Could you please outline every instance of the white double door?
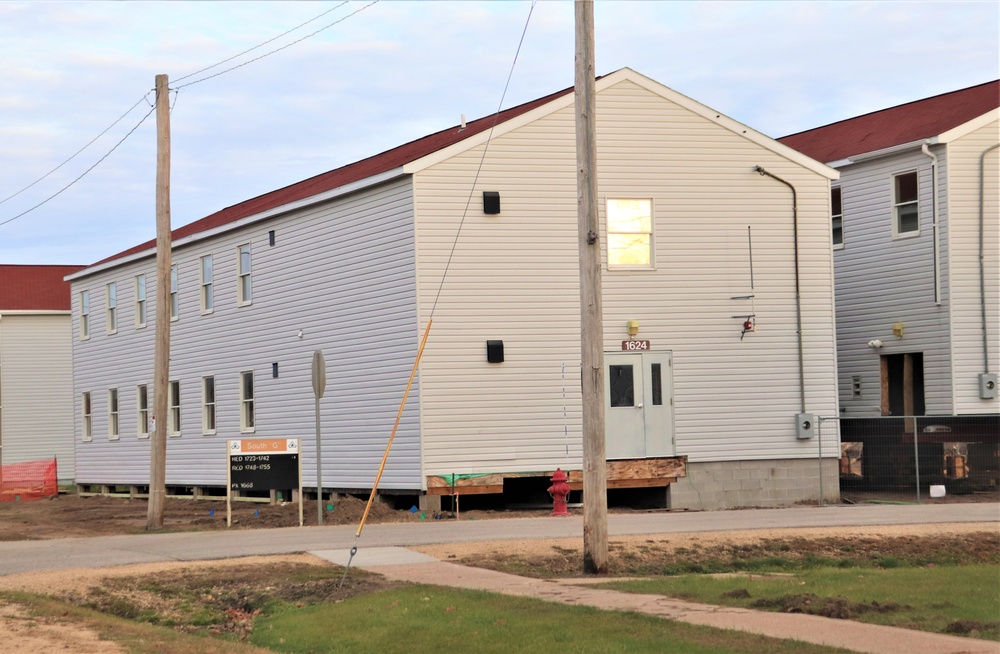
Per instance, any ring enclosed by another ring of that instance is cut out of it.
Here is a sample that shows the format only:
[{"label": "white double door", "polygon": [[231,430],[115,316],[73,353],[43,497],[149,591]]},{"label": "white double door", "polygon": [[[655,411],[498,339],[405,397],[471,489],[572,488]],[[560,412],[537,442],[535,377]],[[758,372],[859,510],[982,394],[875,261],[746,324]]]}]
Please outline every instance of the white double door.
[{"label": "white double door", "polygon": [[605,353],[605,366],[606,458],[610,460],[673,456],[675,452],[673,426],[672,360],[670,352],[644,352],[640,353]]}]

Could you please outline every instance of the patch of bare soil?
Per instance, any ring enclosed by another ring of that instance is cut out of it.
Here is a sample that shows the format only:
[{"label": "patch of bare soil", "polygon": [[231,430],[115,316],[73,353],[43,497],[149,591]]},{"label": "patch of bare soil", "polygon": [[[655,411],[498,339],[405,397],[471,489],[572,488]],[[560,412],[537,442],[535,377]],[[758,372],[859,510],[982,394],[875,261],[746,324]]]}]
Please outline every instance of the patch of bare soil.
[{"label": "patch of bare soil", "polygon": [[839,619],[855,619],[866,613],[888,613],[913,608],[908,606],[892,602],[884,603],[874,602],[852,602],[843,597],[827,597],[821,598],[813,593],[787,595],[772,599],[762,598],[751,603],[751,607],[790,613],[801,613]]},{"label": "patch of bare soil", "polygon": [[[1000,563],[1000,532],[995,525],[970,524],[910,525],[714,532],[649,536],[615,537],[609,539],[609,575],[617,577],[653,576],[668,574],[740,572],[764,569],[795,569],[803,567],[850,565],[885,567],[910,565],[981,563]],[[455,543],[414,548],[426,554],[461,564],[542,578],[576,577],[581,575],[582,539],[560,539],[549,541],[500,541],[488,543]]]},{"label": "patch of bare soil", "polygon": [[[146,530],[148,504],[146,499],[134,499],[101,495],[81,496],[71,493],[33,501],[0,502],[0,541],[30,540],[140,533]],[[226,529],[226,501],[168,497],[165,502],[163,531],[206,531]],[[232,505],[232,529],[248,529],[299,526],[299,505],[295,503],[265,503],[234,501]],[[337,499],[324,501],[323,525],[358,525],[363,515],[368,499],[349,495]],[[416,521],[451,518],[449,513],[431,514],[405,509],[395,509],[376,497],[368,514],[367,524]],[[549,511],[501,511],[476,510],[461,512],[462,520],[539,516],[548,515]],[[316,502],[307,500],[302,509],[304,526],[316,525],[317,520]]]},{"label": "patch of bare soil", "polygon": [[123,618],[168,626],[183,632],[207,632],[214,635],[229,634],[245,641],[251,630],[254,618],[269,606],[284,602],[300,607],[321,603],[340,602],[353,596],[370,594],[400,585],[380,576],[354,569],[345,578],[340,567],[293,561],[269,562],[265,565],[217,566],[178,569],[151,575],[134,575],[105,578],[100,586],[93,586],[84,591],[65,594],[59,598]]},{"label": "patch of bare soil", "polygon": [[64,623],[52,618],[41,618],[30,616],[26,611],[15,605],[0,604],[0,640],[4,654],[50,654],[70,652],[77,654],[124,654],[125,650],[115,643],[100,639],[96,632],[71,624]]},{"label": "patch of bare soil", "polygon": [[[148,506],[147,500],[105,496],[79,496],[75,494],[62,494],[48,499],[0,503],[0,540],[26,540],[138,533],[145,531]],[[163,531],[202,531],[226,529],[226,501],[166,498]],[[299,507],[292,503],[276,504],[232,502],[232,529],[299,526]],[[324,502],[324,524],[358,524],[368,500],[348,496],[340,499]],[[371,523],[412,521],[420,520],[420,514],[392,508],[377,500],[372,506],[367,520]],[[316,524],[316,501],[307,501],[302,508],[305,525]]]}]

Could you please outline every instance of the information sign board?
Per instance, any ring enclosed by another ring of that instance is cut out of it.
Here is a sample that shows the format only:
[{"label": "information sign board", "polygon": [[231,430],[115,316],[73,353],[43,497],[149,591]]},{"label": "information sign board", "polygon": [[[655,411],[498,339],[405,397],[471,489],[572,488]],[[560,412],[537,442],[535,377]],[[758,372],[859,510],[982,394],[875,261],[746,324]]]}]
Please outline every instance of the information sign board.
[{"label": "information sign board", "polygon": [[[233,492],[268,491],[284,489],[299,489],[301,523],[301,473],[299,445],[299,439],[242,439],[227,441],[228,458],[227,479],[227,503],[230,503]],[[227,508],[227,524],[231,524],[231,508]]]}]

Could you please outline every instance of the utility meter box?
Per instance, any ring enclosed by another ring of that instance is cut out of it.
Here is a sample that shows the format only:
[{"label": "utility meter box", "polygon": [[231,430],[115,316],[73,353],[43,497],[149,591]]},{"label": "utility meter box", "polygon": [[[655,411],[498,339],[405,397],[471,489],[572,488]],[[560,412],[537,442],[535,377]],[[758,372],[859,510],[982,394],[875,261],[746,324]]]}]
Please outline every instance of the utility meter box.
[{"label": "utility meter box", "polygon": [[983,373],[979,375],[979,391],[981,399],[995,399],[998,395],[998,373]]},{"label": "utility meter box", "polygon": [[818,428],[818,418],[815,414],[807,413],[800,413],[796,415],[796,438],[800,440],[805,440],[813,438]]}]

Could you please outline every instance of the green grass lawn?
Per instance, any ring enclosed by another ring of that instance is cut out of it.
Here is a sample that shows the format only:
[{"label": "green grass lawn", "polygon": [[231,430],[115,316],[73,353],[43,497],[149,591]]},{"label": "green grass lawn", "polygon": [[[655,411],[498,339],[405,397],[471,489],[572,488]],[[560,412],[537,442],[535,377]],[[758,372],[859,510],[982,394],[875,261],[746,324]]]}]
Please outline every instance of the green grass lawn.
[{"label": "green grass lawn", "polygon": [[864,622],[1000,640],[1000,565],[982,565],[889,568],[811,568],[776,576],[759,575],[716,576],[693,574],[638,581],[608,583],[608,587],[631,592],[657,594],[707,603],[767,610],[794,610],[847,618]]},{"label": "green grass lawn", "polygon": [[645,615],[602,611],[585,607],[560,605],[536,600],[426,586],[415,586],[355,597],[336,604],[327,603],[299,608],[290,605],[256,620],[250,641],[275,651],[296,653],[407,654],[418,652],[475,652],[479,654],[522,652],[544,652],[662,654],[673,652],[688,654],[717,653],[761,654],[839,652],[839,649],[736,632],[688,625]]}]

